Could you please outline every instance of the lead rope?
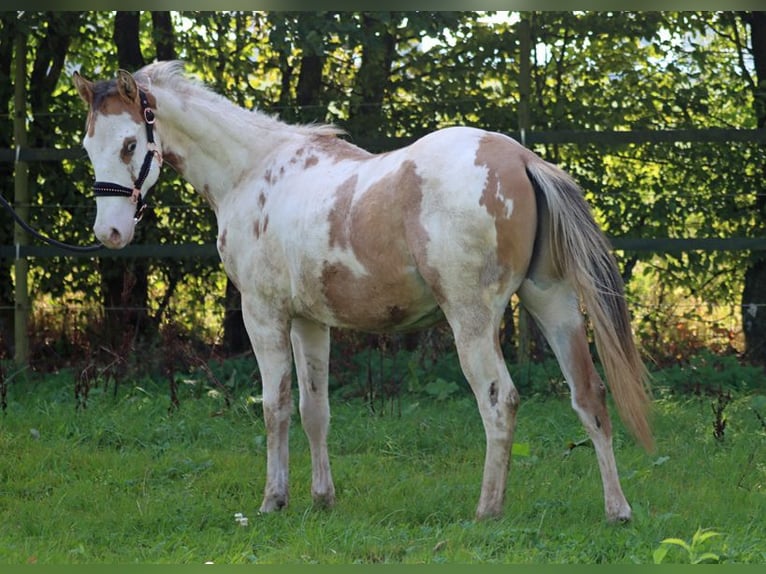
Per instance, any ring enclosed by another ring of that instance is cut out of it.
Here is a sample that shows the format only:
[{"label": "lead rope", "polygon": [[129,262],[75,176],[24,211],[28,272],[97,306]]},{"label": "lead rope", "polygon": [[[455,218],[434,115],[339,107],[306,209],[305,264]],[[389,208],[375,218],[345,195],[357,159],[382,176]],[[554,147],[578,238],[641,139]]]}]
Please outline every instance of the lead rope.
[{"label": "lead rope", "polygon": [[[26,231],[34,237],[53,246],[61,248],[69,251],[85,253],[90,252],[94,252],[103,249],[105,245],[99,244],[95,244],[88,246],[81,246],[69,244],[52,238],[42,234],[33,228],[19,216],[10,203],[0,194],[0,202],[10,213],[16,222]],[[17,246],[17,260],[19,257],[19,246]]]}]

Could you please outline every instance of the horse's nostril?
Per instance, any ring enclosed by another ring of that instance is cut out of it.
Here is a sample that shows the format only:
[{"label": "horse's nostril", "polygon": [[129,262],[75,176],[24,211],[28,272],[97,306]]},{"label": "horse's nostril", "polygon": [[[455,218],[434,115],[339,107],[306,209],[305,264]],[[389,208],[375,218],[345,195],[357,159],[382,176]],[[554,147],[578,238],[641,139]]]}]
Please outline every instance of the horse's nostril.
[{"label": "horse's nostril", "polygon": [[111,242],[116,243],[120,241],[121,239],[121,234],[118,229],[117,229],[113,227],[111,229],[109,238]]}]

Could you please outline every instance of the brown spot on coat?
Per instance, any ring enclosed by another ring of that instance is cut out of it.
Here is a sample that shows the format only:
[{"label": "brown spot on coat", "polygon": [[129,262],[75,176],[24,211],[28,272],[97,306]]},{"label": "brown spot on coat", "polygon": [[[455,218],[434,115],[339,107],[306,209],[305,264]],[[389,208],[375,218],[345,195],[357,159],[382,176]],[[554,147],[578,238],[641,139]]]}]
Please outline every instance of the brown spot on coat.
[{"label": "brown spot on coat", "polygon": [[489,390],[489,398],[491,406],[496,406],[498,401],[498,391],[497,382],[493,381],[490,385]]},{"label": "brown spot on coat", "polygon": [[319,158],[315,155],[310,155],[312,156],[307,157],[304,163],[304,169],[307,169],[315,165],[319,162]]}]

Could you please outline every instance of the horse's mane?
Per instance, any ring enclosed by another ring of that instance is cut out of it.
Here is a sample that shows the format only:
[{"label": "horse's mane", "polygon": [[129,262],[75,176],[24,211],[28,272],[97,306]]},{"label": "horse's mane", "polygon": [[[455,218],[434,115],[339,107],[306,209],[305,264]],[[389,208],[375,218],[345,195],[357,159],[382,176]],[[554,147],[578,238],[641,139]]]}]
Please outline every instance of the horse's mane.
[{"label": "horse's mane", "polygon": [[246,110],[214,91],[198,79],[191,77],[185,73],[185,62],[178,60],[155,62],[143,67],[134,74],[136,81],[150,92],[153,87],[166,89],[186,97],[212,106],[221,107],[239,121],[254,122],[259,128],[293,132],[308,136],[327,136],[334,137],[344,134],[343,130],[331,124],[320,124],[296,125],[288,124],[259,110]]}]

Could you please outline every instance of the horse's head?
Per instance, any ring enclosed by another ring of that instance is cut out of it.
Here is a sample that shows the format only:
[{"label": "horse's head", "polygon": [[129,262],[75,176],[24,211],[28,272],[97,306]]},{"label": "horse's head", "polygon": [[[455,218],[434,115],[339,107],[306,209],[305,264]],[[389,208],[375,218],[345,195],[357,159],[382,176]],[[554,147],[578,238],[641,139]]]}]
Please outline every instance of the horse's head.
[{"label": "horse's head", "polygon": [[116,80],[93,83],[75,72],[72,80],[80,96],[90,106],[83,144],[93,165],[95,174],[94,192],[96,196],[97,212],[94,228],[95,235],[106,247],[118,249],[128,245],[133,237],[136,224],[140,219],[144,204],[144,196],[158,178],[162,161],[160,143],[154,127],[154,113],[150,95],[140,88],[131,74],[121,70]]}]

